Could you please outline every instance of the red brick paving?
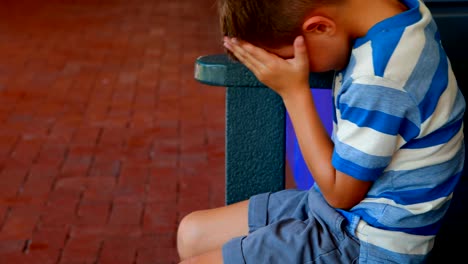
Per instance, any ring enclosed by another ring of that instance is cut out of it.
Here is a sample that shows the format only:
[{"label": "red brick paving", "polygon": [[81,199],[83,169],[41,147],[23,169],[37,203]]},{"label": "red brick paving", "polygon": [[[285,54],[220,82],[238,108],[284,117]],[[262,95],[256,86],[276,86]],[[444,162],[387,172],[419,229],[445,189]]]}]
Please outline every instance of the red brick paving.
[{"label": "red brick paving", "polygon": [[214,0],[189,0],[167,1],[145,0],[128,1],[108,0],[63,0],[25,1],[7,0],[1,3],[0,14],[0,263],[80,264],[85,263],[176,263],[175,236],[178,221],[187,213],[196,209],[218,206],[224,204],[224,89],[202,85],[193,80],[193,64],[198,55],[221,53]]}]

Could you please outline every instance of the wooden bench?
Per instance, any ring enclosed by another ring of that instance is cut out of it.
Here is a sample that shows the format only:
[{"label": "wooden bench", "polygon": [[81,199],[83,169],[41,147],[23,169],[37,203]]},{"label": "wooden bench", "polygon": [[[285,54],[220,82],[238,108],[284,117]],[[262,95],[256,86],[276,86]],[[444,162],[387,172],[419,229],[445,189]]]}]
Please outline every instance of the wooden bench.
[{"label": "wooden bench", "polygon": [[[241,64],[232,61],[224,54],[216,54],[199,57],[195,64],[195,79],[204,84],[226,88],[226,204],[246,199],[255,194],[270,191],[277,191],[285,188],[286,156],[286,111],[281,99],[277,94],[259,82],[251,72]],[[468,77],[468,1],[432,1],[426,0],[427,4],[433,13],[440,30],[442,40],[447,53],[450,58],[459,84],[467,99]],[[468,170],[463,175],[454,195],[451,206],[437,238],[434,250],[430,259],[429,263],[441,263],[450,259],[462,259],[466,258],[463,251],[466,247],[463,241],[468,235],[468,220],[464,218],[468,212]],[[310,87],[329,89],[332,83],[333,72],[321,74],[310,74]],[[465,135],[468,135],[466,127],[468,126],[467,118],[465,115]]]}]

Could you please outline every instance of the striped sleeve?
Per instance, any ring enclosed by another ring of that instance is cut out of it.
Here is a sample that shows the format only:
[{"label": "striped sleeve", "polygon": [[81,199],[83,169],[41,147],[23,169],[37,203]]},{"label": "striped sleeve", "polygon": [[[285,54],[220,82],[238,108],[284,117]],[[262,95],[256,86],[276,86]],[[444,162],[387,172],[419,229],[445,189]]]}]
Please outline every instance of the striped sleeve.
[{"label": "striped sleeve", "polygon": [[361,180],[375,181],[390,163],[395,152],[410,139],[419,134],[419,125],[418,106],[404,90],[391,88],[394,84],[384,85],[389,81],[380,77],[372,76],[355,80],[349,84],[343,84],[342,91],[336,101],[337,114],[336,119],[337,125],[333,138],[335,146],[332,162],[336,169]]}]

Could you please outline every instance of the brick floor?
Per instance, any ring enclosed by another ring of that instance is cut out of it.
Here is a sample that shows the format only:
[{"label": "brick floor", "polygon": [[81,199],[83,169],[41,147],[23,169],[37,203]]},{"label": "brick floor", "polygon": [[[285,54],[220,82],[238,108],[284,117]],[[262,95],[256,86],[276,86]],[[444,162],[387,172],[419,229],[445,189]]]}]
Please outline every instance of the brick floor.
[{"label": "brick floor", "polygon": [[224,89],[202,85],[193,80],[193,63],[199,55],[222,52],[218,31],[214,0],[186,0],[168,1],[146,0],[125,1],[113,0],[4,0],[0,9],[0,263],[74,264],[79,263],[176,263],[175,234],[178,221],[191,210],[222,205],[224,201]]}]

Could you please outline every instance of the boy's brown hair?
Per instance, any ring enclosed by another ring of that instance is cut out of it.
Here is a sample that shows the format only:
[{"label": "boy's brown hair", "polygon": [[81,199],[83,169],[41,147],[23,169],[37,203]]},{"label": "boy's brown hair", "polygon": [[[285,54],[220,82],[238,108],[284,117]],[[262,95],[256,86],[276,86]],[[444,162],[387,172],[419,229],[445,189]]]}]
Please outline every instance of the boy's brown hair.
[{"label": "boy's brown hair", "polygon": [[221,30],[224,36],[235,37],[249,42],[255,45],[271,48],[280,48],[287,45],[291,45],[296,37],[302,34],[301,26],[307,15],[315,8],[322,5],[339,2],[341,0],[218,0],[218,7]]}]

